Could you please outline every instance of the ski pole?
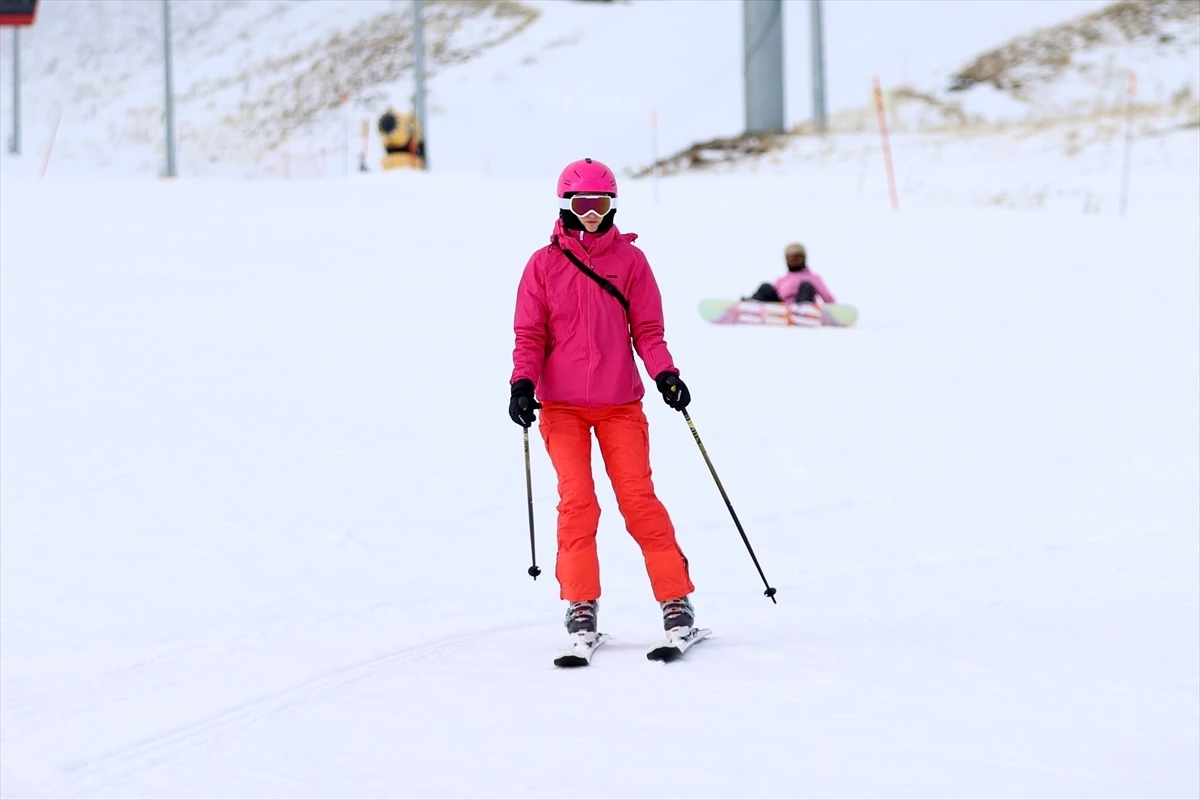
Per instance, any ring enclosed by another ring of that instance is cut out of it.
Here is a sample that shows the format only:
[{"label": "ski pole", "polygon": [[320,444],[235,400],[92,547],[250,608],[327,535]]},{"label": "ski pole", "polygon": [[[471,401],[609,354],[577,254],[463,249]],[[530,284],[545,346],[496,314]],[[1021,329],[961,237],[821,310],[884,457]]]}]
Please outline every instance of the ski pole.
[{"label": "ski pole", "polygon": [[536,565],[536,553],[531,472],[528,427],[523,428],[525,466],[527,490],[528,515],[531,549],[531,566],[527,572],[535,581],[542,571]]},{"label": "ski pole", "polygon": [[777,604],[775,597],[776,589],[770,586],[757,559],[749,541],[737,516],[699,436],[695,426],[686,409],[680,409],[685,419],[723,498],[736,526],[739,533],[766,588],[765,594],[772,602]]}]

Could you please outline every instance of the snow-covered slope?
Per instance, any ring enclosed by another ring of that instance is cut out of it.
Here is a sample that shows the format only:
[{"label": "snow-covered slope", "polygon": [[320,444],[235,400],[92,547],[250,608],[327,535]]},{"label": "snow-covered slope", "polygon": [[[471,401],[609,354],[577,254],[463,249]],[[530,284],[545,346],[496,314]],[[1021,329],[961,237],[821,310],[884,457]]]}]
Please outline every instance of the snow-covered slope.
[{"label": "snow-covered slope", "polygon": [[[664,289],[668,341],[695,396],[690,412],[780,601],[770,605],[683,419],[650,396],[654,476],[692,564],[700,621],[716,632],[682,663],[661,667],[643,658],[660,625],[640,559],[601,480],[602,626],[616,637],[588,672],[558,673],[549,663],[564,637],[553,565],[554,473],[534,434],[533,467],[541,580],[530,582],[520,432],[506,417],[513,288],[527,254],[545,241],[554,212],[542,182],[452,179],[429,173],[303,183],[7,181],[0,215],[0,752],[0,792],[9,797],[629,797],[662,796],[1185,797],[1197,794],[1200,650],[1198,225],[1195,213],[1087,216],[1003,211],[895,214],[801,194],[775,176],[685,176],[667,185],[656,209],[646,185],[629,184],[620,218],[645,249]],[[726,330],[699,320],[698,299],[743,293],[779,272],[781,243],[801,237],[837,295],[863,312],[852,330]],[[472,224],[461,199],[500,194],[506,201]]]},{"label": "snow-covered slope", "polygon": [[[391,103],[407,108],[411,91],[392,97],[386,91],[399,76],[412,74],[412,4],[378,0],[349,3],[278,0],[199,0],[173,3],[173,68],[181,175],[278,175],[310,177],[344,170],[348,155],[361,151],[360,109],[370,108],[372,123]],[[36,24],[23,33],[25,130],[29,149],[40,154],[54,137],[55,169],[155,174],[164,163],[164,91],[162,3],[115,0],[59,0],[43,3]],[[508,0],[482,2],[430,2],[426,11],[429,69],[435,75],[448,64],[462,63],[524,29],[537,15],[536,9]],[[11,127],[11,82],[7,80],[4,104],[5,124]]]},{"label": "snow-covered slope", "polygon": [[1094,115],[1108,107],[1124,107],[1132,90],[1134,101],[1144,107],[1163,106],[1177,110],[1190,106],[1190,116],[1195,119],[1200,81],[1200,4],[1192,0],[1123,0],[1049,27],[1027,32],[979,55],[953,75],[952,91],[967,91],[984,85],[993,92],[971,91],[966,110],[1003,95],[1008,101],[1008,116],[1052,120],[1059,117]]},{"label": "snow-covered slope", "polygon": [[[1157,113],[1136,120],[1128,213],[1119,216],[1122,120],[1085,127],[899,134],[893,142],[901,208],[891,211],[875,135],[804,136],[762,159],[650,181],[622,178],[619,227],[638,233],[663,290],[668,342],[695,399],[689,411],[780,602],[770,603],[686,424],[651,392],[647,400],[655,481],[690,560],[699,622],[715,632],[680,664],[653,665],[642,656],[662,628],[641,561],[595,459],[601,505],[602,627],[615,637],[587,671],[555,671],[563,609],[553,577],[554,472],[533,430],[532,469],[541,579],[531,582],[521,435],[506,416],[514,287],[528,254],[548,239],[559,162],[586,148],[628,167],[647,161],[593,106],[577,140],[542,137],[479,166],[480,138],[452,133],[451,118],[481,121],[506,104],[542,121],[544,88],[519,80],[524,40],[556,71],[590,51],[549,44],[606,27],[621,15],[647,20],[678,3],[547,3],[521,33],[434,77],[434,170],[293,181],[223,179],[221,168],[173,182],[145,180],[151,157],[120,146],[105,174],[88,174],[87,141],[39,180],[40,153],[0,163],[0,797],[1198,797],[1200,786],[1200,129],[1170,129]],[[783,244],[800,239],[837,297],[860,308],[860,324],[844,331],[723,328],[701,321],[697,301],[743,294],[781,272]],[[324,5],[269,6],[301,36],[325,41]],[[684,99],[702,73],[666,63],[646,72]],[[723,131],[697,106],[693,129],[672,134],[678,147]],[[946,58],[950,75],[984,47]],[[219,16],[269,13],[236,3]]]},{"label": "snow-covered slope", "polygon": [[[743,127],[741,14],[738,0],[597,3],[568,0],[427,1],[431,163],[436,169],[514,175],[540,174],[582,150],[603,151],[620,168],[647,164],[653,157],[651,114],[657,114],[658,153],[671,153],[698,140],[739,133]],[[340,174],[358,164],[364,121],[371,124],[368,162],[375,167],[382,152],[372,124],[390,103],[406,109],[411,99],[411,3],[398,0],[252,0],[193,0],[175,5],[175,82],[181,175],[315,176]],[[156,174],[164,162],[161,4],[108,0],[46,0],[35,26],[23,32],[23,147],[39,163],[57,129],[51,170]],[[868,109],[872,75],[880,75],[885,85],[938,92],[975,56],[1035,27],[1059,24],[1105,5],[1091,0],[1038,3],[1015,0],[961,4],[859,0],[826,4],[827,92],[832,113]],[[807,120],[811,113],[808,3],[785,2],[787,117],[793,124]],[[0,35],[0,127],[11,129],[11,38]],[[1161,92],[1173,93],[1197,75],[1191,58],[1168,63]]]}]

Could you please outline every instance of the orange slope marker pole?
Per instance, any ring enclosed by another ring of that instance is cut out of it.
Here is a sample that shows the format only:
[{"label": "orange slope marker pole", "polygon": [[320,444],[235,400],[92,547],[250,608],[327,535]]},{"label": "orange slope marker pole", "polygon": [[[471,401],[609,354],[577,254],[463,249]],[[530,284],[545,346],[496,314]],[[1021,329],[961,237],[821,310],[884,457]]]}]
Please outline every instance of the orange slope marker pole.
[{"label": "orange slope marker pole", "polygon": [[874,76],[873,80],[874,94],[887,176],[891,205],[893,209],[898,209],[898,199],[891,153],[881,85],[878,76]]}]

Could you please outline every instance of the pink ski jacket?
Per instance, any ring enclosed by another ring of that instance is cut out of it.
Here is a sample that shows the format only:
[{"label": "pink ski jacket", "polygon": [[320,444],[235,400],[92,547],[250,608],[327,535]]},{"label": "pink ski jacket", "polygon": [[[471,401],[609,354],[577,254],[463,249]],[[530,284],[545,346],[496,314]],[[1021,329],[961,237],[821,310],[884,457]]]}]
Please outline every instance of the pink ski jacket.
[{"label": "pink ski jacket", "polygon": [[[559,219],[551,237],[551,244],[534,252],[525,267],[517,291],[514,325],[515,343],[510,385],[523,377],[534,382],[537,400],[563,403],[588,408],[600,408],[642,400],[645,392],[633,355],[635,349],[652,378],[666,370],[678,374],[664,340],[664,322],[659,288],[644,253],[633,244],[638,234],[621,234],[614,226],[601,235],[567,231]],[[579,260],[618,288],[630,303],[628,317],[620,302],[568,260],[560,248],[569,249]]]},{"label": "pink ski jacket", "polygon": [[782,301],[790,304],[795,298],[800,285],[805,282],[811,283],[817,297],[827,303],[836,303],[834,295],[829,291],[821,277],[809,269],[796,272],[789,272],[775,281],[774,286]]}]

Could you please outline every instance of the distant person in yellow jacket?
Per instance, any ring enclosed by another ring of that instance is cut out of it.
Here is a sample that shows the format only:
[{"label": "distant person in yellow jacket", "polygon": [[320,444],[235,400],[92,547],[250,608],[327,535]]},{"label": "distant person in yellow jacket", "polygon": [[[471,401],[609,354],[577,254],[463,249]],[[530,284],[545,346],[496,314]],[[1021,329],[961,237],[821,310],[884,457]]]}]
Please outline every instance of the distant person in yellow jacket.
[{"label": "distant person in yellow jacket", "polygon": [[420,122],[413,114],[401,114],[390,108],[379,119],[378,130],[383,142],[386,154],[382,160],[382,169],[425,169],[425,147]]}]

